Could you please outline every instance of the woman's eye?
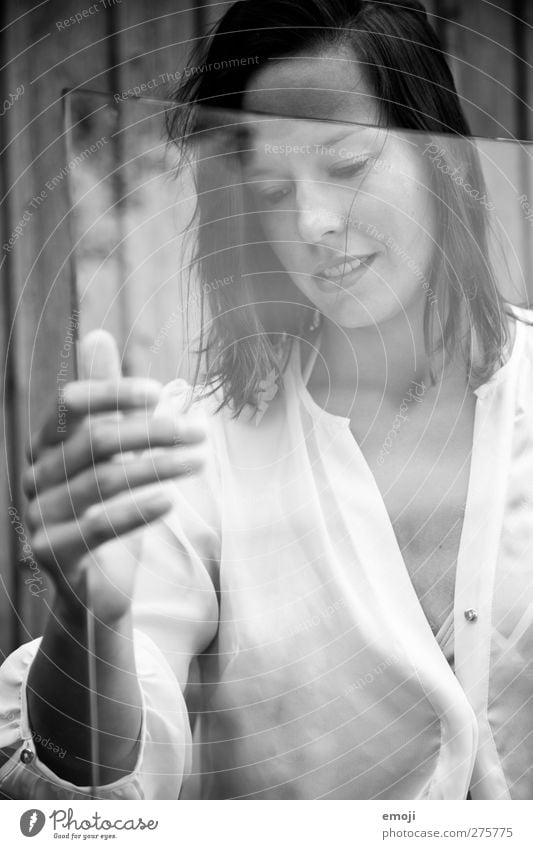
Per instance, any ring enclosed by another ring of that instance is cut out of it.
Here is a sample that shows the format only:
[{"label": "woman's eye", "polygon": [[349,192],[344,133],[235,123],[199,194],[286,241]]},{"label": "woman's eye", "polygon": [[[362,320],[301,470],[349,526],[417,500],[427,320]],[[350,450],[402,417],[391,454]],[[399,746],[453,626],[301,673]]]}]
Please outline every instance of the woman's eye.
[{"label": "woman's eye", "polygon": [[260,199],[268,205],[273,206],[282,201],[287,195],[290,191],[289,187],[268,192],[261,192],[259,195]]},{"label": "woman's eye", "polygon": [[332,171],[333,176],[340,176],[347,177],[354,176],[360,172],[364,170],[369,160],[368,158],[364,160],[358,160],[334,169]]}]

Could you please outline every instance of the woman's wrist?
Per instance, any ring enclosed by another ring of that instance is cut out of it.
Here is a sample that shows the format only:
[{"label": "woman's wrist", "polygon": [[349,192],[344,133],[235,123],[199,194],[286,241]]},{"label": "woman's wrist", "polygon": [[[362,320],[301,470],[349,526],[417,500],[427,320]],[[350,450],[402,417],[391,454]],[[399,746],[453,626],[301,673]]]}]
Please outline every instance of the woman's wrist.
[{"label": "woman's wrist", "polygon": [[[92,609],[89,604],[87,598],[78,597],[72,590],[64,594],[57,591],[50,612],[50,616],[72,633],[84,632],[87,627],[87,618]],[[115,607],[100,605],[97,613],[93,612],[95,628],[105,628],[112,631],[122,631],[125,625],[131,617],[131,605],[127,604],[121,609]]]}]

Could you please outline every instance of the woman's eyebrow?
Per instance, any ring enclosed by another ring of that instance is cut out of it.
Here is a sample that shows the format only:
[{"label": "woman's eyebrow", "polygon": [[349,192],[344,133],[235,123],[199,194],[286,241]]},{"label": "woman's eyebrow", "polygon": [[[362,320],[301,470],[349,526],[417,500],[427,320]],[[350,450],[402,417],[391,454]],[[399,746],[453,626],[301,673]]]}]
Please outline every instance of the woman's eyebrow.
[{"label": "woman's eyebrow", "polygon": [[[310,145],[301,145],[310,147],[314,150],[331,147],[357,132],[368,128],[366,127],[351,127],[345,131],[325,140],[319,141],[315,141]],[[250,176],[269,176],[271,172],[266,168],[256,167],[254,169],[250,161],[249,172]],[[255,149],[251,149],[247,152],[251,155],[250,159],[253,159],[253,155],[257,147]]]},{"label": "woman's eyebrow", "polygon": [[364,129],[368,129],[365,127],[358,128],[353,126],[347,130],[335,136],[321,142],[315,143],[325,147],[332,146],[342,141],[349,136],[357,132],[360,132]]}]

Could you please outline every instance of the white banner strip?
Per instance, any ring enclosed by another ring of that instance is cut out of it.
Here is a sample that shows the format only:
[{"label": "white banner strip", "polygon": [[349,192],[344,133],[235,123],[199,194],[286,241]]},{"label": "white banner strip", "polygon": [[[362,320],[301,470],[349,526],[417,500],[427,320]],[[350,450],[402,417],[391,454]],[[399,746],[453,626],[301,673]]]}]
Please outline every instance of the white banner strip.
[{"label": "white banner strip", "polygon": [[[28,801],[4,801],[2,809],[2,845],[8,848],[32,845],[36,848],[61,845],[61,841],[121,847],[164,847],[200,849],[312,849],[392,847],[430,848],[488,846],[504,849],[531,849],[533,845],[533,803],[529,801],[494,802],[436,801],[421,802],[399,801],[178,801],[39,801],[35,804]],[[34,836],[36,844],[27,844]]]}]

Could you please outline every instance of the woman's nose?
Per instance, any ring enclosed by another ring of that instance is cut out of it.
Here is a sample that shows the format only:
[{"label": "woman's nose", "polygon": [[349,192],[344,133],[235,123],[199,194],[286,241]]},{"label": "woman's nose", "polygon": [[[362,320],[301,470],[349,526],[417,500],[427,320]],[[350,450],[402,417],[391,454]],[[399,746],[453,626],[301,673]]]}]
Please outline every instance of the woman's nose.
[{"label": "woman's nose", "polygon": [[321,240],[325,235],[343,230],[346,225],[345,218],[340,209],[336,209],[331,197],[325,197],[328,193],[318,184],[308,181],[300,181],[296,190],[296,204],[299,235],[303,241],[313,243]]}]

